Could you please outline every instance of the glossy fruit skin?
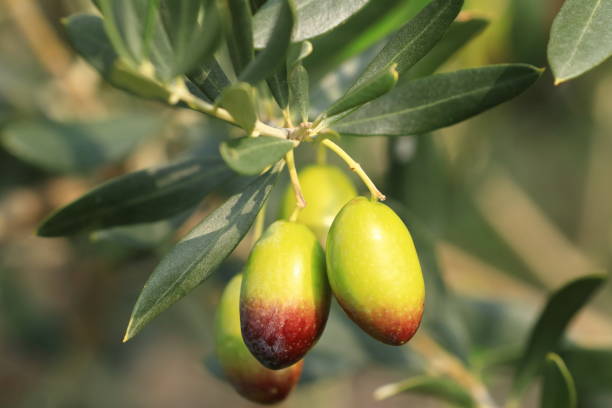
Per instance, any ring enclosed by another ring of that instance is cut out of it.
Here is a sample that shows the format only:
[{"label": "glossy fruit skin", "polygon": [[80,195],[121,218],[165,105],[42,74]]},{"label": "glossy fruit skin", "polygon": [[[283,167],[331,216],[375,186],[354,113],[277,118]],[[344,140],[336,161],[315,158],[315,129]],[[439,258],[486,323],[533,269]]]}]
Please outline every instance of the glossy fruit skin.
[{"label": "glossy fruit skin", "polygon": [[314,234],[305,226],[298,223],[281,220],[271,224],[255,245],[247,261],[241,290],[240,311],[242,334],[246,345],[256,358],[265,366],[272,369],[280,369],[291,365],[300,360],[316,342],[324,329],[329,312],[331,293],[325,271],[325,259],[323,251]]},{"label": "glossy fruit skin", "polygon": [[[307,205],[299,214],[297,220],[310,228],[324,246],[328,231],[336,215],[348,201],[357,196],[357,192],[350,178],[341,170],[337,167],[329,165],[312,165],[305,168],[298,173],[300,183]],[[281,217],[288,220],[296,205],[295,195],[292,187],[288,186],[283,197],[281,212]]]},{"label": "glossy fruit skin", "polygon": [[371,201],[363,197],[357,197],[346,204],[334,221],[330,230],[327,243],[326,254],[328,277],[333,292],[339,303],[352,320],[374,338],[391,345],[400,345],[405,343],[416,333],[421,321],[424,307],[425,291],[423,278],[418,258],[410,233],[400,218],[385,204]]},{"label": "glossy fruit skin", "polygon": [[228,380],[239,394],[252,401],[264,404],[272,404],[284,400],[299,380],[303,364],[303,360],[282,370],[270,370],[259,363],[252,355],[243,342],[240,326],[239,307],[240,289],[242,281],[242,275],[237,275],[230,282],[224,291],[216,314],[215,325],[215,349],[218,360]]}]

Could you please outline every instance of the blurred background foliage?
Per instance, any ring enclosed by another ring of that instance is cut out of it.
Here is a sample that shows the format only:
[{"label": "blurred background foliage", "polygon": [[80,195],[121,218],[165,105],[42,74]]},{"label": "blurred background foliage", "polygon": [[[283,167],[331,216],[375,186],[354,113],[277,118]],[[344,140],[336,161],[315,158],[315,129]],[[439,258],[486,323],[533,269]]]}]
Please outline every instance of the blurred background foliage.
[{"label": "blurred background foliage", "polygon": [[[189,407],[250,406],[215,376],[214,362],[210,362],[212,317],[223,284],[240,269],[251,244],[247,238],[216,275],[127,344],[120,343],[134,300],[163,252],[195,222],[222,202],[224,191],[209,196],[194,212],[156,223],[114,228],[70,239],[47,239],[35,237],[36,226],[45,216],[101,182],[121,174],[157,165],[182,155],[216,152],[218,140],[237,130],[193,112],[137,99],[110,87],[68,47],[60,19],[76,12],[92,9],[86,0],[5,0],[0,3],[0,367],[0,407]],[[427,325],[444,346],[491,387],[494,397],[507,394],[512,373],[508,367],[525,343],[528,331],[550,292],[574,277],[611,268],[612,256],[612,60],[581,78],[556,88],[548,71],[533,88],[513,101],[459,125],[427,135],[394,139],[374,138],[341,141],[373,176],[415,234],[428,284]],[[360,334],[335,308],[322,339],[306,360],[303,383],[282,406],[291,407],[438,407],[440,400],[407,394],[376,403],[371,393],[379,386],[425,371],[430,363],[404,347],[396,348],[380,345]],[[547,34],[561,0],[467,0],[460,18],[485,18],[490,22],[480,35],[442,67],[441,71],[501,62],[525,62],[545,67]],[[428,1],[376,0],[348,23],[313,41],[315,52],[305,61],[312,77],[322,81],[310,91],[315,108],[338,96],[380,44],[367,28],[368,15],[384,15],[383,28],[399,27]],[[560,353],[575,376],[580,407],[610,407],[612,403],[612,289],[608,283],[572,325]],[[268,222],[278,213],[278,201],[284,186],[278,186],[269,205]],[[314,158],[311,147],[298,149],[298,167]],[[357,34],[362,35],[352,50],[339,48],[343,41]],[[524,406],[536,406],[539,387],[532,387]],[[435,281],[438,269],[445,282]]]}]

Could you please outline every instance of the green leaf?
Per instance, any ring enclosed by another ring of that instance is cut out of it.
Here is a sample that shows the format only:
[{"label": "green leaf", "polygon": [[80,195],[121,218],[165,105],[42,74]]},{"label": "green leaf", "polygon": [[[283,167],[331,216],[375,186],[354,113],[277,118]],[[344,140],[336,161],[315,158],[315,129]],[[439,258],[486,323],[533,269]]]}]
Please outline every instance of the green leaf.
[{"label": "green leaf", "polygon": [[121,225],[125,225],[156,221],[179,214],[198,204],[202,198],[231,176],[232,173],[219,158],[211,159],[188,160],[156,168],[138,171],[111,180],[95,188],[71,203],[57,211],[41,224],[37,235],[50,237],[70,235],[84,231],[100,229]]},{"label": "green leaf", "polygon": [[543,408],[575,408],[577,405],[576,391],[574,381],[570,372],[560,356],[554,353],[549,353],[546,357],[546,364],[544,369],[544,373],[540,407]]},{"label": "green leaf", "polygon": [[148,37],[149,25],[151,21],[150,16],[156,12],[151,7],[155,8],[154,2],[149,0],[98,0],[97,2],[104,19],[104,27],[109,39],[112,44],[115,51],[120,55],[130,68],[136,71],[140,68],[142,63],[147,61],[147,48],[145,39]]},{"label": "green leaf", "polygon": [[352,109],[377,98],[393,89],[398,79],[398,74],[395,63],[392,66],[371,77],[357,86],[348,91],[330,107],[325,112],[326,116],[330,117]]},{"label": "green leaf", "polygon": [[232,85],[224,89],[218,100],[217,104],[227,110],[232,116],[238,125],[244,129],[249,136],[253,131],[257,121],[257,112],[255,102],[255,89],[247,83],[240,82]]},{"label": "green leaf", "polygon": [[383,70],[387,69],[393,64],[397,64],[397,70],[400,75],[415,64],[433,48],[436,43],[444,34],[459,12],[463,4],[463,0],[434,0],[397,32],[367,67],[351,88],[352,89],[368,80]]},{"label": "green leaf", "polygon": [[594,293],[606,280],[606,275],[589,275],[575,280],[565,285],[550,296],[545,307],[532,330],[522,357],[517,367],[514,378],[512,394],[517,397],[525,390],[531,381],[540,371],[544,363],[546,354],[557,348],[567,326],[576,313],[587,303]]},{"label": "green leaf", "polygon": [[64,22],[69,40],[76,51],[99,72],[109,83],[118,88],[129,92],[141,97],[165,101],[169,100],[170,94],[166,88],[160,83],[135,71],[120,60],[104,30],[102,19],[97,16],[86,14],[79,14],[68,17]]},{"label": "green leaf", "polygon": [[258,174],[267,167],[282,159],[285,154],[292,149],[294,145],[292,141],[276,137],[266,136],[261,136],[257,137],[243,137],[226,141],[220,145],[220,151],[223,158],[230,168],[242,174],[251,175]]},{"label": "green leaf", "polygon": [[268,196],[282,166],[278,165],[271,171],[258,177],[240,192],[235,194],[200,223],[171,250],[153,272],[139,296],[131,316],[125,336],[124,341],[129,340],[154,318],[183,297],[211,275],[216,268],[233,250],[243,238],[250,228],[255,218]]},{"label": "green leaf", "polygon": [[612,55],[612,3],[608,0],[566,0],[552,25],[548,49],[548,57],[555,79],[555,85],[579,76],[603,62]]},{"label": "green leaf", "polygon": [[276,71],[273,75],[266,79],[267,84],[270,91],[277,104],[280,108],[284,110],[288,106],[289,100],[289,92],[287,72],[287,68],[285,64],[281,64],[281,65]]},{"label": "green leaf", "polygon": [[302,64],[297,64],[291,71],[289,75],[289,110],[294,118],[296,118],[300,122],[304,122],[308,121],[309,105],[309,84],[308,73]]},{"label": "green leaf", "polygon": [[1,141],[5,148],[20,159],[49,170],[61,172],[79,172],[93,169],[104,164],[121,160],[146,137],[155,134],[161,124],[159,119],[147,116],[128,116],[92,122],[73,122],[61,123],[48,120],[34,120],[10,123],[3,129]]},{"label": "green leaf", "polygon": [[472,39],[486,28],[488,24],[488,20],[469,17],[465,19],[454,21],[450,26],[448,30],[431,51],[402,76],[402,81],[423,77],[432,74],[460,49],[468,43]]},{"label": "green leaf", "polygon": [[170,60],[171,66],[168,79],[172,79],[183,74],[190,72],[198,65],[206,61],[213,53],[219,44],[221,37],[221,23],[215,0],[161,0],[160,7],[160,12],[173,54]]},{"label": "green leaf", "polygon": [[276,69],[284,63],[290,43],[291,35],[294,26],[295,18],[295,7],[294,0],[282,0],[282,4],[278,12],[273,32],[266,46],[249,64],[240,75],[239,80],[255,85],[273,74]]},{"label": "green leaf", "polygon": [[433,75],[398,85],[392,91],[337,121],[334,129],[346,135],[363,136],[379,135],[396,136],[422,133],[454,124],[487,110],[520,94],[535,82],[543,71],[527,64],[503,64]]},{"label": "green leaf", "polygon": [[249,0],[221,0],[225,5],[225,22],[227,43],[230,56],[236,75],[240,75],[254,57],[253,38],[253,26],[252,17]]},{"label": "green leaf", "polygon": [[564,349],[561,354],[569,369],[573,373],[581,406],[602,406],[604,405],[589,404],[584,400],[598,399],[602,395],[612,396],[612,349],[608,348],[591,348],[569,347]]},{"label": "green leaf", "polygon": [[436,377],[425,375],[419,375],[396,383],[388,384],[377,389],[374,393],[375,399],[381,400],[406,392],[411,392],[439,398],[457,406],[462,407],[471,408],[476,406],[468,390],[467,390],[449,378],[443,377]]},{"label": "green leaf", "polygon": [[[292,42],[297,42],[312,38],[324,33],[339,25],[365,5],[370,0],[297,0],[297,26],[293,33]],[[275,17],[284,0],[268,0],[254,16],[254,42],[256,48],[262,48],[267,44],[273,33]]]},{"label": "green leaf", "polygon": [[368,2],[366,6],[350,17],[346,22],[312,41],[315,51],[312,56],[305,61],[305,66],[313,77],[318,80],[343,62],[369,49],[380,41],[394,32],[402,26],[422,9],[430,0],[377,0]]},{"label": "green leaf", "polygon": [[196,87],[206,95],[211,101],[215,101],[225,88],[231,84],[227,76],[215,58],[212,59],[203,64],[189,74],[188,77]]}]

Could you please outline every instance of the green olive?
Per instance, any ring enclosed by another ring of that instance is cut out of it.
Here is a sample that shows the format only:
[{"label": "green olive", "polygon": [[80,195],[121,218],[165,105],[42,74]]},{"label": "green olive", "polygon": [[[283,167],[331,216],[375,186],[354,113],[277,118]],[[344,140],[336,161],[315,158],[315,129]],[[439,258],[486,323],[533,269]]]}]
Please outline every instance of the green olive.
[{"label": "green olive", "polygon": [[387,344],[398,345],[405,343],[413,336],[420,324],[423,312],[425,291],[423,278],[417,254],[410,233],[400,218],[385,204],[371,201],[363,197],[357,197],[345,205],[334,221],[329,233],[326,252],[328,277],[333,292],[339,303],[353,321],[373,337]]},{"label": "green olive", "polygon": [[281,370],[270,370],[259,363],[252,355],[245,345],[241,334],[239,310],[239,304],[242,275],[237,275],[230,282],[224,290],[216,315],[215,326],[215,347],[218,360],[228,380],[241,395],[252,401],[260,403],[275,403],[284,400],[298,381],[302,370],[303,360],[294,365]]},{"label": "green olive", "polygon": [[272,224],[257,242],[249,256],[245,269],[241,292],[240,307],[240,317],[243,337],[248,348],[259,361],[268,368],[277,369],[289,366],[300,360],[316,342],[323,331],[329,312],[331,294],[325,271],[325,259],[323,251],[314,234],[303,224],[281,220]]},{"label": "green olive", "polygon": [[[297,220],[310,228],[321,242],[324,246],[328,231],[336,215],[346,203],[358,194],[351,180],[338,167],[327,165],[313,165],[305,168],[298,173],[303,195],[308,205],[299,213]],[[284,194],[281,213],[282,218],[289,219],[296,205],[295,194],[290,184]]]}]

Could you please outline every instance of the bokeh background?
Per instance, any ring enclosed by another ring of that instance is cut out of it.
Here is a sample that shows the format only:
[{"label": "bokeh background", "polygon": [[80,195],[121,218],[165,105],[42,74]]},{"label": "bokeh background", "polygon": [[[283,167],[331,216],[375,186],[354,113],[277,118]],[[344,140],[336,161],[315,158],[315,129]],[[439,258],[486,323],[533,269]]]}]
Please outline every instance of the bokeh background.
[{"label": "bokeh background", "polygon": [[[109,87],[67,44],[60,19],[78,11],[92,11],[87,0],[0,0],[0,407],[251,407],[215,374],[211,338],[214,309],[224,283],[240,269],[251,245],[248,237],[214,276],[126,344],[120,343],[133,305],[144,282],[166,250],[200,218],[223,201],[223,191],[211,196],[189,217],[64,239],[38,238],[35,228],[49,213],[102,182],[120,174],[165,163],[197,145],[213,149],[220,137],[235,131],[193,112],[141,100]],[[341,141],[394,200],[409,209],[408,219],[432,237],[433,245],[421,252],[425,275],[437,267],[461,307],[450,323],[460,335],[454,352],[490,386],[494,396],[503,397],[508,388],[511,371],[505,363],[524,344],[527,331],[550,292],[572,278],[588,273],[608,270],[612,261],[612,64],[610,60],[582,78],[555,88],[549,71],[525,94],[480,116],[434,134],[390,140],[378,138]],[[303,382],[282,407],[436,407],[445,405],[429,397],[403,395],[377,403],[371,395],[377,387],[427,369],[428,364],[405,347],[394,348],[376,344],[358,333],[342,313],[334,309],[325,334],[307,360]],[[491,20],[484,32],[442,67],[442,71],[502,62],[526,62],[545,68],[547,35],[561,0],[466,0],[463,17],[478,16]],[[612,287],[608,284],[571,326],[567,343],[596,351],[597,358],[567,357],[579,388],[582,407],[612,406],[612,374],[603,370],[612,364]],[[329,67],[341,74],[312,71],[324,84],[312,90],[313,106],[320,106],[357,72],[364,59]],[[298,167],[312,160],[313,150],[305,146],[298,157]],[[273,221],[282,184],[272,199],[267,221]],[[525,406],[536,406],[538,387],[532,389]],[[590,372],[589,381],[581,381],[581,372]],[[426,1],[414,0],[415,10]]]}]

